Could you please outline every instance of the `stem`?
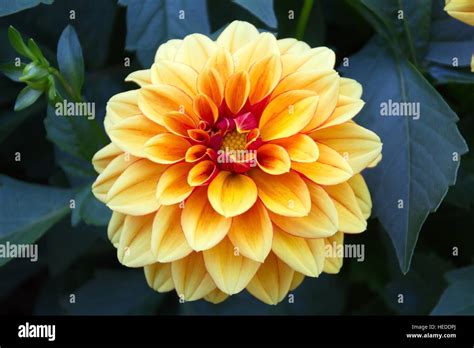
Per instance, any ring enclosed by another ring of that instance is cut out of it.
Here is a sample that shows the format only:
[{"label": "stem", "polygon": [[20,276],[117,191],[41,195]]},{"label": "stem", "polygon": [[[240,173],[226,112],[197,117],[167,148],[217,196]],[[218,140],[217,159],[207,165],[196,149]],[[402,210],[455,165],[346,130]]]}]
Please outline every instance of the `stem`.
[{"label": "stem", "polygon": [[304,3],[302,8],[300,17],[299,17],[296,29],[296,31],[295,35],[296,39],[301,40],[303,39],[307,24],[309,17],[310,14],[313,6],[314,0],[304,0]]},{"label": "stem", "polygon": [[60,72],[59,74],[59,71],[55,69],[52,69],[52,73],[57,79],[61,84],[62,86],[75,102],[80,102],[82,101],[82,97],[79,95],[77,95],[68,83],[64,78]]}]

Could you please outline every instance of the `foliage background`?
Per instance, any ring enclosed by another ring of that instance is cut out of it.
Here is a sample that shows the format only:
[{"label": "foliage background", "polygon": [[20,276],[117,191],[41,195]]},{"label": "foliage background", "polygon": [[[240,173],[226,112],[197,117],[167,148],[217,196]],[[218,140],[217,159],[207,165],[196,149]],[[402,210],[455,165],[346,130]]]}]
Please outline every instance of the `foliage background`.
[{"label": "foliage background", "polygon": [[[102,124],[106,102],[114,94],[135,87],[122,81],[130,72],[148,66],[158,45],[169,38],[180,38],[193,31],[214,35],[233,19],[246,20],[283,38],[302,32],[301,16],[307,8],[308,20],[303,39],[313,47],[323,45],[335,50],[338,67],[349,56],[349,66],[338,69],[343,76],[355,77],[363,84],[366,106],[356,120],[379,134],[385,144],[382,164],[367,176],[374,201],[376,218],[370,219],[367,232],[345,239],[350,243],[365,243],[366,261],[347,260],[339,275],[306,280],[295,292],[295,303],[266,306],[244,292],[218,305],[200,302],[180,304],[175,293],[159,294],[148,288],[141,270],[126,269],[117,262],[115,251],[107,239],[105,226],[110,213],[90,195],[89,187],[94,175],[87,157],[101,146],[81,124],[60,122],[48,116],[45,97],[21,112],[13,112],[16,97],[23,86],[0,76],[0,242],[39,243],[39,260],[35,263],[25,260],[0,260],[0,314],[343,314],[474,314],[474,239],[472,219],[474,191],[474,159],[470,153],[462,157],[457,182],[443,199],[448,186],[454,183],[458,164],[448,159],[454,151],[464,153],[468,149],[456,128],[454,112],[461,120],[456,124],[469,147],[474,146],[474,78],[468,67],[474,48],[474,29],[450,17],[442,10],[443,2],[436,0],[335,0],[296,1],[274,0],[226,0],[123,0],[117,1],[30,0],[0,2],[0,62],[11,62],[16,56],[8,41],[7,28],[11,24],[26,37],[33,37],[53,66],[61,32],[69,23],[75,28],[82,48],[85,66],[84,98],[96,102],[97,122]],[[413,128],[410,135],[404,133],[400,122],[379,117],[380,101],[404,99],[408,100],[422,102],[422,115],[419,123],[403,124]],[[387,208],[384,203],[405,192],[411,207],[403,212]],[[186,24],[166,20],[181,7],[187,11]],[[72,213],[67,204],[73,196],[78,203]],[[399,8],[404,9],[405,21],[396,19]],[[459,56],[459,67],[452,67],[452,56]],[[288,20],[289,10],[295,11],[295,20]],[[125,57],[131,57],[131,67],[124,66]],[[21,153],[21,162],[14,161],[16,151]],[[404,303],[398,303],[398,294],[404,294]],[[75,20],[69,19],[70,9],[75,11]],[[69,303],[70,293],[75,295],[75,303]],[[458,256],[453,255],[453,247],[458,248]],[[423,217],[434,209],[425,222]]]}]

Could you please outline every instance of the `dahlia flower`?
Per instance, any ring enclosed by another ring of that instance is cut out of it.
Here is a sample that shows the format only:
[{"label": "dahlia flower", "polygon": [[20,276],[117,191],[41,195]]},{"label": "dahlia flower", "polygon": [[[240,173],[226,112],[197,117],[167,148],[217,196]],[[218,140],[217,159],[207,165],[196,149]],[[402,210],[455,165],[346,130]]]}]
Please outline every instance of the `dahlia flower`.
[{"label": "dahlia flower", "polygon": [[474,26],[474,0],[446,0],[445,5],[445,11],[451,16],[469,25]]},{"label": "dahlia flower", "polygon": [[352,79],[340,77],[334,69],[335,54],[326,47],[310,48],[306,43],[292,39],[277,40],[271,33],[261,33],[249,23],[234,21],[214,41],[200,34],[189,35],[182,40],[171,40],[160,46],[151,69],[134,72],[125,80],[135,82],[140,88],[115,95],[108,102],[104,126],[112,142],[94,155],[93,164],[99,175],[93,185],[93,194],[114,212],[108,227],[108,236],[116,248],[119,261],[127,267],[143,267],[148,285],[160,293],[174,289],[184,302],[205,299],[216,304],[245,289],[265,303],[277,304],[306,277],[318,277],[322,272],[337,273],[342,265],[342,257],[328,252],[342,245],[345,233],[363,233],[371,210],[371,197],[360,171],[374,165],[382,158],[380,137],[350,120],[363,108],[362,86]]}]

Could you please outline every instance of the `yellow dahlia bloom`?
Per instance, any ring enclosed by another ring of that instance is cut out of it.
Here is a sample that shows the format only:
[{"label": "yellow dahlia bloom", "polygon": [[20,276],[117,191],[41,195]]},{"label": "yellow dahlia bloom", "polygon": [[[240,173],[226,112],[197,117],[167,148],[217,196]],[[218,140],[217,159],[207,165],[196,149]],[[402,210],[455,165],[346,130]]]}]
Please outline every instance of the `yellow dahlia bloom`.
[{"label": "yellow dahlia bloom", "polygon": [[171,40],[159,47],[151,69],[133,72],[126,80],[136,82],[141,88],[114,95],[108,103],[104,126],[112,142],[93,157],[93,164],[99,175],[92,187],[95,196],[114,211],[108,229],[109,238],[116,248],[119,261],[127,267],[144,267],[147,283],[158,292],[175,290],[184,301],[191,301],[203,298],[216,304],[245,289],[263,302],[276,304],[303,281],[304,276],[318,277],[321,272],[337,273],[343,263],[340,255],[326,253],[342,244],[344,233],[359,233],[365,230],[372,206],[369,192],[360,171],[375,164],[382,158],[380,137],[350,120],[362,109],[362,88],[356,81],[340,77],[334,69],[335,54],[326,47],[310,48],[306,43],[291,39],[278,40],[271,33],[261,33],[249,23],[236,21],[230,24],[215,41],[199,34],[190,35],[181,40]]},{"label": "yellow dahlia bloom", "polygon": [[446,0],[445,5],[445,11],[451,16],[469,25],[474,26],[474,0]]}]

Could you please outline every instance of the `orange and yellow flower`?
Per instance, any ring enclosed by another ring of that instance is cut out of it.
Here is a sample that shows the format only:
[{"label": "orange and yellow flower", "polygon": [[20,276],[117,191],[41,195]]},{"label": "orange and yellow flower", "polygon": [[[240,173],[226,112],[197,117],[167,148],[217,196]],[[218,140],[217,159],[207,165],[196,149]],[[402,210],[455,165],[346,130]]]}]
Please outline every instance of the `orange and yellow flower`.
[{"label": "orange and yellow flower", "polygon": [[199,34],[190,35],[181,40],[171,40],[159,47],[151,69],[134,72],[126,79],[138,84],[140,88],[115,95],[108,103],[104,127],[112,142],[94,155],[93,164],[99,175],[93,186],[94,195],[114,211],[107,231],[122,264],[129,267],[144,267],[147,283],[159,293],[174,289],[183,300],[191,301],[203,298],[215,304],[245,289],[265,303],[276,304],[303,281],[304,276],[317,277],[323,272],[337,273],[342,265],[342,257],[328,255],[327,251],[343,243],[344,234],[364,232],[371,209],[371,197],[360,172],[367,167],[375,166],[381,158],[382,143],[377,135],[351,121],[363,106],[361,85],[351,79],[340,77],[334,69],[335,54],[326,47],[310,48],[306,43],[292,39],[277,40],[271,33],[261,33],[249,23],[236,21],[229,25],[215,41]]},{"label": "orange and yellow flower", "polygon": [[474,0],[446,0],[444,10],[451,16],[469,25],[474,26]]}]

